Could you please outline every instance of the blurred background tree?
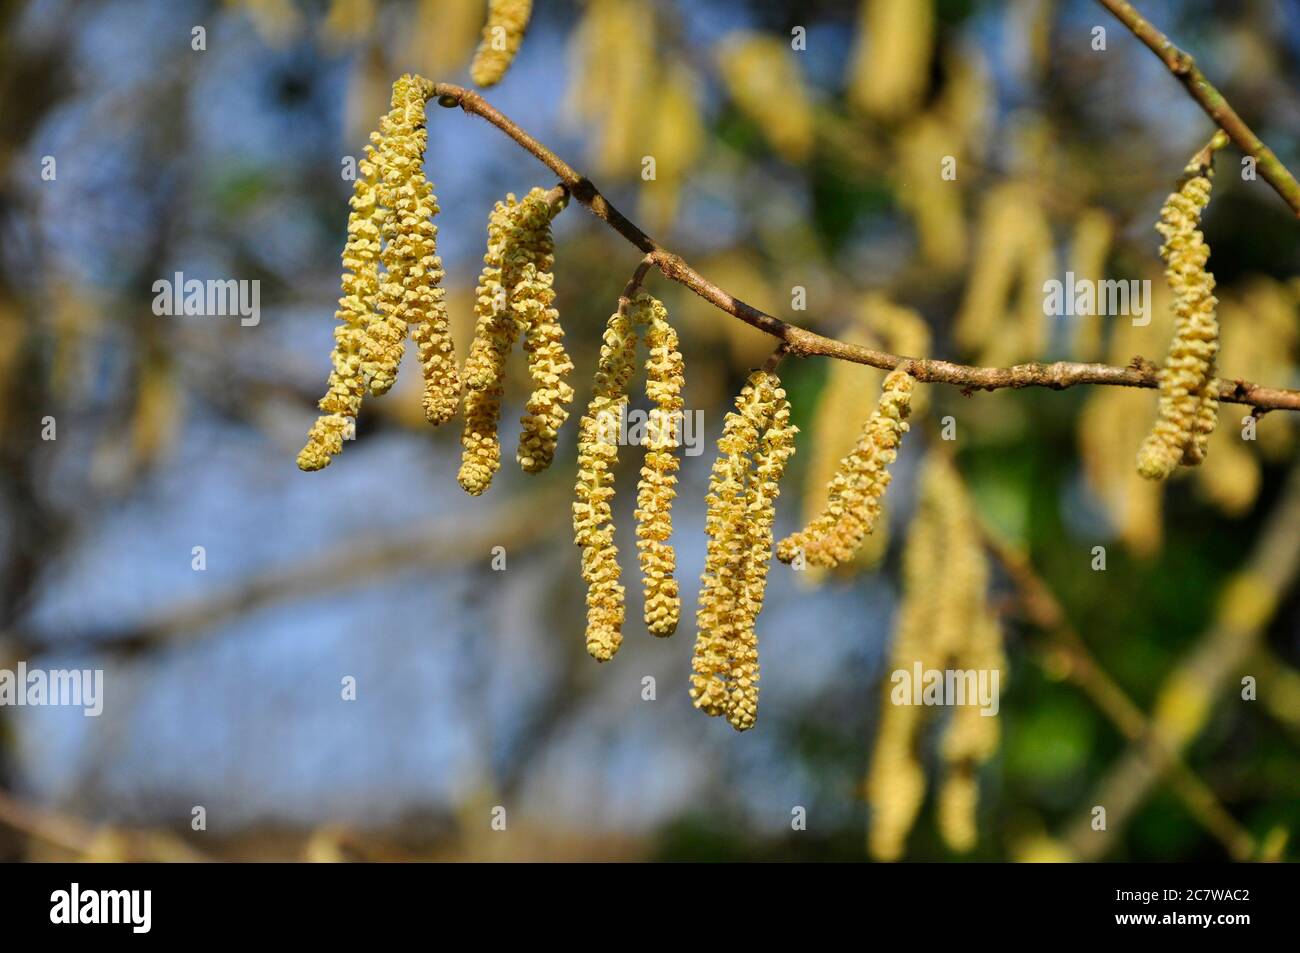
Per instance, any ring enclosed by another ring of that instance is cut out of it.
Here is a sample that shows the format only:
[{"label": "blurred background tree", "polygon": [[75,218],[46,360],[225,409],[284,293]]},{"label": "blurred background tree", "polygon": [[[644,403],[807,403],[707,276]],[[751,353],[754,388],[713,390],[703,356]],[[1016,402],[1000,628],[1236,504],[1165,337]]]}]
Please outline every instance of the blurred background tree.
[{"label": "blurred background tree", "polygon": [[[106,712],[95,720],[65,709],[0,709],[0,857],[863,859],[867,818],[863,780],[876,734],[905,537],[931,421],[956,419],[956,460],[1001,557],[995,579],[1008,656],[999,753],[983,770],[975,859],[1284,857],[1300,814],[1300,620],[1295,415],[1266,414],[1255,445],[1237,439],[1243,408],[1226,405],[1205,466],[1162,487],[1138,480],[1131,460],[1155,408],[1152,392],[1107,388],[974,394],[928,386],[931,408],[896,467],[874,568],[806,581],[776,564],[760,626],[765,686],[759,728],[742,736],[693,712],[686,694],[692,627],[661,643],[630,622],[620,658],[599,668],[582,651],[582,587],[568,526],[573,421],[550,473],[530,478],[505,467],[487,497],[468,503],[456,486],[456,428],[428,429],[413,367],[388,397],[368,403],[346,454],[325,472],[304,477],[293,465],[326,370],[349,183],[339,172],[360,151],[401,71],[463,84],[484,16],[482,0],[241,0],[206,2],[0,2],[0,664],[106,669]],[[1161,359],[1169,324],[1044,317],[1036,289],[1054,275],[1160,279],[1154,219],[1184,164],[1214,129],[1161,64],[1098,5],[1047,0],[834,3],[595,0],[539,3],[517,63],[489,99],[592,178],[642,225],[729,292],[801,326],[846,338],[886,305],[923,315],[937,356],[998,365],[1033,359]],[[1221,375],[1295,387],[1300,236],[1293,215],[1263,181],[1243,181],[1228,150],[1204,225],[1222,303]],[[1288,1],[1149,3],[1142,10],[1190,51],[1258,133],[1294,168],[1300,127],[1300,16]],[[433,110],[427,168],[441,198],[440,241],[458,343],[467,345],[485,214],[503,193],[554,183],[534,161],[481,121]],[[659,279],[687,359],[686,407],[705,411],[705,453],[683,459],[675,538],[688,619],[703,558],[703,494],[721,417],[747,372],[771,352],[772,340]],[[557,291],[583,401],[603,325],[639,255],[575,206],[557,221]],[[778,534],[797,528],[801,495],[821,493],[819,400],[841,370],[810,359],[781,368],[803,435],[779,510]],[[262,321],[154,315],[152,283],[171,274],[261,281]],[[870,408],[880,377],[853,367],[859,382],[840,383],[847,439]],[[906,846],[907,859],[953,859],[926,806]],[[504,445],[526,386],[521,367],[508,388]],[[620,551],[633,553],[629,502],[620,510]],[[1094,804],[1110,805],[1107,833],[1088,828]],[[1238,700],[1244,675],[1259,679],[1259,701]],[[508,833],[490,828],[495,805],[507,807]],[[807,831],[791,831],[793,808],[807,809]],[[507,571],[492,571],[492,547],[506,549]],[[950,155],[956,181],[935,174]]]}]

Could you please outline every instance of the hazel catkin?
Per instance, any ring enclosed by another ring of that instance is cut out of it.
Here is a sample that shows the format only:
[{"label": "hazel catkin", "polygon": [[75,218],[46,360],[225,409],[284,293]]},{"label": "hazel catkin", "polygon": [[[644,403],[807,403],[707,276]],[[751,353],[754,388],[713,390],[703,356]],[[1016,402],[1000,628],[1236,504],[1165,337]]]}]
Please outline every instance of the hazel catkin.
[{"label": "hazel catkin", "polygon": [[609,661],[621,646],[625,608],[614,536],[611,501],[614,494],[614,469],[618,454],[619,428],[627,402],[626,389],[634,371],[635,330],[631,319],[621,310],[610,316],[604,336],[591,399],[578,429],[578,471],[573,508],[574,541],[581,547],[581,571],[588,588],[587,600],[588,616],[585,640],[588,653],[598,661]]},{"label": "hazel catkin", "polygon": [[507,307],[507,296],[503,280],[503,268],[513,196],[509,196],[505,202],[497,202],[489,218],[487,247],[476,293],[475,307],[476,321],[475,333],[464,368],[464,426],[461,441],[463,450],[458,482],[470,495],[479,495],[487,489],[500,465],[500,448],[497,430],[499,421],[506,360],[517,336],[517,325]]},{"label": "hazel catkin", "polygon": [[[1000,631],[987,597],[989,572],[976,517],[965,486],[949,459],[932,453],[923,469],[918,507],[903,555],[903,594],[889,665],[896,672],[954,669],[982,673],[1005,671]],[[895,698],[896,689],[883,692],[881,721],[866,783],[872,816],[868,847],[877,859],[893,860],[901,856],[907,836],[924,799],[925,775],[918,751],[927,711],[907,697]],[[941,748],[944,776],[936,803],[939,831],[951,849],[964,852],[972,847],[977,835],[978,768],[994,754],[1000,735],[996,717],[986,714],[978,699],[965,698],[951,713]]]},{"label": "hazel catkin", "polygon": [[518,51],[528,26],[532,10],[532,0],[489,0],[487,21],[484,27],[481,41],[471,65],[471,78],[476,85],[483,87],[493,86],[503,78]]},{"label": "hazel catkin", "polygon": [[568,405],[573,401],[574,391],[566,379],[574,367],[563,345],[564,334],[554,302],[554,246],[550,223],[555,210],[545,190],[535,188],[521,201],[515,220],[517,231],[507,253],[504,279],[508,284],[510,305],[523,336],[533,389],[526,403],[526,414],[522,418],[516,459],[525,472],[536,473],[548,469],[553,459],[560,428],[568,417]]},{"label": "hazel catkin", "polygon": [[366,146],[366,157],[359,161],[347,228],[348,236],[342,255],[343,266],[342,291],[336,317],[342,324],[334,330],[335,345],[331,356],[332,366],[326,393],[319,403],[322,414],[312,426],[307,443],[298,455],[297,464],[304,472],[322,469],[341,451],[345,436],[353,425],[366,390],[361,364],[366,330],[373,316],[379,283],[379,262],[383,222],[388,213],[378,201],[378,175],[374,146]]},{"label": "hazel catkin", "polygon": [[378,395],[392,388],[408,328],[416,343],[425,380],[424,411],[429,423],[440,424],[453,417],[459,404],[460,384],[446,303],[441,259],[436,254],[437,228],[431,219],[439,210],[432,186],[422,171],[427,139],[425,99],[433,91],[427,82],[404,76],[395,84],[391,111],[380,124],[384,132],[380,149],[383,178],[380,199],[393,212],[388,218],[383,259],[387,273],[379,295],[380,320],[372,322],[375,361],[367,367],[371,392]]},{"label": "hazel catkin", "polygon": [[707,496],[706,532],[708,541],[697,615],[698,633],[693,657],[690,695],[695,706],[711,716],[725,715],[736,730],[752,728],[757,712],[758,680],[757,642],[754,625],[763,602],[768,561],[771,555],[771,530],[780,478],[793,451],[796,428],[789,423],[789,404],[775,374],[760,370],[753,373],[736,399],[735,409],[726,416]]},{"label": "hazel catkin", "polygon": [[314,424],[297,463],[302,470],[318,470],[329,464],[351,429],[366,391],[380,396],[393,387],[409,328],[414,324],[426,380],[426,416],[438,424],[455,412],[459,383],[440,281],[444,275],[436,250],[437,230],[430,219],[439,211],[433,190],[422,170],[427,137],[424,106],[434,87],[428,80],[407,74],[394,81],[390,108],[359,164],[343,257],[343,293],[336,316],[343,324],[337,330],[327,393],[320,403],[323,414]]},{"label": "hazel catkin", "polygon": [[1218,419],[1217,383],[1214,374],[1219,337],[1213,276],[1206,268],[1210,251],[1198,226],[1212,189],[1214,152],[1228,142],[1221,130],[1184,170],[1184,182],[1166,201],[1156,228],[1166,240],[1161,248],[1167,282],[1174,295],[1174,334],[1166,360],[1158,375],[1159,394],[1157,420],[1138,453],[1137,468],[1142,477],[1155,480],[1167,478],[1178,465],[1196,465],[1204,460],[1206,445]]},{"label": "hazel catkin", "polygon": [[828,499],[820,515],[809,523],[806,528],[783,539],[777,547],[777,557],[784,562],[795,562],[801,555],[810,566],[834,567],[852,559],[880,516],[882,499],[891,479],[888,468],[894,462],[902,436],[907,430],[915,379],[904,370],[895,370],[886,377],[877,407],[864,425],[856,446],[842,461],[828,488]]},{"label": "hazel catkin", "polygon": [[554,306],[553,277],[554,247],[549,224],[557,209],[546,191],[535,187],[520,201],[512,194],[495,206],[488,223],[488,245],[476,295],[476,332],[464,370],[465,406],[462,463],[458,477],[461,486],[474,496],[485,492],[499,467],[501,454],[498,433],[506,361],[519,335],[523,333],[534,389],[527,402],[516,458],[525,472],[538,472],[549,466],[573,390],[565,379],[573,367],[562,345],[563,332]]},{"label": "hazel catkin", "polygon": [[684,364],[676,332],[668,322],[664,305],[643,291],[630,302],[629,313],[635,323],[643,328],[648,352],[646,363],[646,395],[652,403],[642,443],[646,450],[639,481],[636,512],[639,559],[643,580],[645,626],[653,635],[665,637],[675,633],[680,617],[679,585],[674,576],[676,560],[670,541],[672,533],[671,511],[679,462],[673,451],[678,447],[683,405]]}]

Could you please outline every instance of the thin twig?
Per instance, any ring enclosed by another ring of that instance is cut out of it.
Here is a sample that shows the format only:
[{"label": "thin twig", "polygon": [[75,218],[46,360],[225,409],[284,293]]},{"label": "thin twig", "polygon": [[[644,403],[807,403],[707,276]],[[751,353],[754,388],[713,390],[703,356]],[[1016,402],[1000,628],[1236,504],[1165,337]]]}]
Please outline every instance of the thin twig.
[{"label": "thin twig", "polygon": [[[678,255],[662,247],[610,203],[594,184],[475,92],[453,84],[439,83],[434,88],[440,104],[449,108],[459,106],[466,114],[477,115],[495,126],[553,171],[579,202],[646,255],[663,274],[730,315],[784,342],[789,353],[798,356],[824,356],[889,370],[904,366],[919,382],[952,384],[966,391],[1043,387],[1060,390],[1079,385],[1105,385],[1151,388],[1157,387],[1157,368],[1149,362],[1137,361],[1128,367],[1069,362],[1023,364],[1005,368],[969,366],[943,360],[923,360],[836,340],[791,324],[745,303],[709,281]],[[1300,391],[1263,386],[1242,380],[1219,379],[1220,400],[1265,409],[1300,410]]]},{"label": "thin twig", "polygon": [[618,311],[620,315],[626,316],[631,303],[632,298],[636,296],[650,268],[654,266],[653,258],[648,254],[640,262],[628,282],[618,300]]},{"label": "thin twig", "polygon": [[1163,63],[1207,114],[1231,139],[1242,152],[1255,158],[1259,173],[1290,207],[1300,217],[1300,184],[1286,167],[1250,128],[1200,70],[1191,55],[1176,45],[1152,23],[1144,18],[1128,0],[1098,0],[1104,6],[1161,59]]}]

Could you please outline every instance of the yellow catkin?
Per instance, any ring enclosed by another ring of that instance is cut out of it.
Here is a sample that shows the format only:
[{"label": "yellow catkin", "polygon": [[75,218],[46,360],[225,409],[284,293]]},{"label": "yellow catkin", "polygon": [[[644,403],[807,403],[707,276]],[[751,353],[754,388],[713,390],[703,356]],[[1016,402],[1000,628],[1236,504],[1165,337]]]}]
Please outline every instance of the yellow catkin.
[{"label": "yellow catkin", "polygon": [[[379,202],[390,212],[383,218],[381,259],[385,267],[377,300],[378,317],[369,322],[362,354],[362,371],[371,394],[382,395],[392,388],[401,360],[412,315],[410,305],[425,303],[418,289],[411,289],[408,299],[408,272],[421,267],[424,251],[433,247],[435,231],[429,219],[436,207],[421,168],[427,139],[424,104],[429,85],[404,74],[393,85],[390,113],[381,119],[380,133],[372,135],[379,173]],[[442,278],[440,263],[431,279],[434,285]]]},{"label": "yellow catkin", "polygon": [[457,480],[469,494],[479,495],[487,489],[500,464],[500,447],[497,431],[499,420],[506,360],[517,336],[518,328],[507,306],[507,296],[503,282],[503,267],[511,213],[516,203],[511,195],[507,200],[496,204],[489,218],[487,247],[476,293],[475,309],[476,323],[475,334],[464,368],[464,427],[462,435],[462,461]]},{"label": "yellow catkin", "polygon": [[516,458],[527,473],[546,469],[553,457],[558,430],[566,418],[573,391],[565,379],[573,367],[562,345],[563,334],[553,303],[552,274],[554,251],[549,222],[556,211],[545,190],[535,188],[520,201],[512,194],[496,205],[489,219],[488,245],[476,295],[476,331],[464,371],[465,399],[462,463],[458,479],[462,487],[474,496],[485,492],[499,467],[501,454],[498,433],[506,361],[516,339],[523,333],[534,388],[526,405]]},{"label": "yellow catkin", "polygon": [[736,730],[751,728],[757,713],[758,667],[755,621],[762,605],[772,539],[771,530],[779,481],[793,449],[796,430],[789,422],[789,406],[776,375],[758,370],[751,375],[725,419],[707,495],[706,533],[709,539],[697,613],[698,633],[694,652],[690,694],[695,706],[711,716],[725,715]]},{"label": "yellow catkin", "polygon": [[1155,425],[1139,451],[1137,464],[1140,475],[1155,480],[1167,478],[1178,465],[1197,465],[1204,459],[1206,445],[1218,419],[1218,402],[1214,373],[1218,344],[1218,327],[1213,275],[1205,269],[1210,251],[1198,226],[1211,194],[1213,152],[1227,143],[1226,135],[1221,132],[1185,167],[1183,184],[1166,201],[1156,228],[1165,239],[1160,252],[1166,264],[1165,278],[1174,295],[1175,333],[1159,377],[1158,415]]},{"label": "yellow catkin", "polygon": [[661,302],[642,292],[631,301],[629,314],[636,323],[643,325],[648,353],[646,364],[646,393],[652,403],[642,444],[646,449],[638,490],[636,515],[639,558],[643,579],[645,625],[652,634],[663,637],[674,634],[680,619],[680,600],[678,583],[675,577],[675,553],[669,541],[672,533],[671,511],[679,462],[673,451],[678,447],[683,405],[684,365],[676,333],[667,320],[667,312]]},{"label": "yellow catkin", "polygon": [[795,57],[786,42],[764,34],[738,32],[728,36],[719,45],[717,55],[722,76],[731,96],[741,111],[755,123],[774,149],[787,161],[798,164],[808,159],[814,146],[813,110]]},{"label": "yellow catkin", "polygon": [[366,390],[366,381],[362,371],[362,356],[366,343],[367,330],[374,317],[379,288],[381,239],[389,213],[379,201],[379,176],[376,147],[371,143],[358,163],[358,176],[355,181],[343,254],[342,296],[335,315],[341,325],[334,331],[335,345],[331,356],[332,366],[326,393],[319,403],[322,414],[312,426],[307,443],[296,459],[298,467],[306,472],[322,469],[342,450],[343,441],[353,426]]},{"label": "yellow catkin", "polygon": [[[959,474],[945,457],[933,454],[924,466],[917,512],[904,554],[904,593],[891,654],[891,668],[911,672],[918,662],[924,670],[950,668],[979,671],[1005,671],[1000,629],[986,598],[989,572],[974,512]],[[917,705],[895,704],[891,693],[885,693],[878,737],[866,786],[873,816],[869,845],[874,856],[883,860],[898,859],[924,797],[925,779],[917,751],[926,711]],[[955,851],[969,851],[977,839],[978,768],[995,753],[999,738],[998,718],[983,714],[980,704],[968,701],[951,712],[941,749],[945,775],[936,802],[938,828],[946,843]]]},{"label": "yellow catkin", "polygon": [[[656,53],[656,14],[654,5],[637,0],[589,0],[572,35],[568,59],[572,65],[565,106],[571,118],[590,131],[588,157],[595,173],[602,178],[620,178],[637,171],[646,150],[645,116],[654,114],[657,129],[667,120],[658,108],[647,110],[640,105],[655,93],[653,77],[657,74],[660,61]],[[674,113],[681,104],[670,101],[665,108]]]},{"label": "yellow catkin", "polygon": [[[865,787],[871,815],[868,844],[871,855],[880,861],[898,860],[924,799],[926,780],[917,745],[925,711],[917,705],[894,705],[888,691],[882,690],[881,715]],[[924,483],[903,553],[902,565],[904,598],[899,607],[891,655],[892,669],[907,669],[918,659],[925,665],[933,665],[929,645],[933,630],[932,620],[934,603],[944,583],[935,568],[942,564],[944,543],[937,501]]]},{"label": "yellow catkin", "polygon": [[471,78],[477,86],[490,87],[501,81],[516,55],[528,26],[532,10],[532,0],[489,0],[487,21],[484,27],[481,41],[471,65]]},{"label": "yellow catkin", "polygon": [[578,441],[578,471],[573,508],[574,541],[581,547],[581,570],[588,587],[586,645],[588,653],[599,661],[609,661],[621,646],[625,607],[614,535],[611,500],[614,494],[614,467],[617,461],[619,432],[627,403],[626,389],[635,369],[635,328],[631,319],[620,310],[610,317],[604,335],[590,403],[580,422]]},{"label": "yellow catkin", "polygon": [[954,326],[954,339],[962,350],[975,356],[977,363],[998,367],[1040,357],[1044,347],[1048,324],[1043,312],[1042,286],[1055,272],[1051,228],[1033,187],[1012,181],[992,189],[981,207],[975,253],[965,295]]},{"label": "yellow catkin", "polygon": [[769,374],[764,386],[769,387],[773,406],[770,420],[754,455],[752,476],[746,489],[745,508],[748,539],[746,560],[742,574],[743,582],[737,602],[736,650],[729,675],[730,694],[727,707],[727,719],[734,729],[742,731],[753,727],[757,717],[759,670],[756,622],[764,601],[768,568],[772,557],[775,502],[779,494],[779,483],[789,459],[794,453],[794,437],[798,430],[790,422],[790,407],[774,376]]},{"label": "yellow catkin", "polygon": [[783,539],[777,547],[777,557],[786,563],[795,562],[801,555],[809,566],[834,567],[853,558],[879,517],[882,499],[891,479],[888,467],[894,462],[902,436],[907,430],[915,379],[898,369],[886,377],[877,407],[863,427],[856,446],[842,461],[828,488],[827,502],[821,513],[802,530]]},{"label": "yellow catkin", "polygon": [[437,230],[431,219],[439,211],[433,189],[422,171],[426,145],[425,104],[433,89],[428,80],[407,74],[394,82],[390,106],[358,167],[344,253],[343,295],[336,316],[343,324],[335,331],[334,367],[320,409],[325,412],[312,427],[307,446],[299,453],[298,466],[305,470],[321,470],[337,454],[351,429],[365,392],[382,395],[393,387],[409,330],[413,325],[424,371],[426,417],[437,424],[454,414],[458,402],[459,382],[441,283],[443,271],[436,249]]},{"label": "yellow catkin", "polygon": [[553,276],[554,246],[550,225],[553,209],[544,190],[535,187],[521,203],[516,219],[517,237],[511,242],[506,264],[507,281],[515,274],[513,260],[524,262],[510,292],[510,306],[522,331],[533,389],[527,401],[517,452],[517,461],[525,472],[536,473],[547,469],[553,460],[560,427],[568,417],[568,405],[573,401],[574,391],[567,379],[573,365],[563,346],[563,332],[554,303]]},{"label": "yellow catkin", "polygon": [[934,42],[934,17],[933,0],[861,0],[857,46],[850,67],[848,98],[853,105],[875,118],[890,119],[913,112],[927,89]]},{"label": "yellow catkin", "polygon": [[433,91],[427,82],[403,76],[394,87],[393,112],[384,120],[382,202],[393,211],[388,221],[391,236],[382,256],[388,273],[380,289],[379,307],[383,320],[371,324],[377,352],[372,366],[363,362],[363,370],[369,372],[372,393],[384,393],[394,384],[407,326],[417,347],[425,383],[423,405],[427,421],[441,425],[456,414],[460,399],[460,382],[442,281],[444,274],[436,248],[437,228],[431,220],[439,211],[432,185],[422,172],[427,139],[425,99]]},{"label": "yellow catkin", "polygon": [[[807,465],[802,511],[805,525],[817,519],[827,502],[828,488],[843,459],[856,445],[862,426],[845,408],[860,406],[880,389],[887,372],[842,361],[830,362],[827,380],[819,397],[808,444],[811,457]],[[864,294],[856,322],[840,336],[849,343],[871,346],[876,345],[905,356],[926,358],[931,352],[931,333],[923,317],[913,309],[895,304],[878,291]],[[877,565],[886,553],[889,536],[886,506],[851,563],[838,568],[848,572],[867,570]],[[909,422],[925,410],[926,389],[914,390]],[[827,574],[814,566],[799,574],[798,580],[815,585],[822,583]]]},{"label": "yellow catkin", "polygon": [[945,158],[953,152],[957,133],[937,114],[920,115],[900,132],[898,139],[898,174],[896,187],[899,203],[912,217],[916,224],[922,254],[927,262],[940,270],[949,271],[959,268],[965,260],[967,244],[965,220],[960,190],[935,172],[940,169]]}]

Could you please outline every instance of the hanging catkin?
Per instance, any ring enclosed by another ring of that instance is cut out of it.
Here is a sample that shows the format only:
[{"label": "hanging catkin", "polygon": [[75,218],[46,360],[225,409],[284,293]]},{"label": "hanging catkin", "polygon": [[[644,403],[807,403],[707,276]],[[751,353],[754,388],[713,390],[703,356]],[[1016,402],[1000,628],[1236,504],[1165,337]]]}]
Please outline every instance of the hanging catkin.
[{"label": "hanging catkin", "polygon": [[[828,488],[844,457],[857,443],[861,429],[860,422],[844,411],[846,407],[861,405],[864,395],[877,394],[886,375],[884,370],[833,360],[827,370],[828,378],[819,396],[808,445],[811,457],[807,463],[801,510],[805,523],[810,523],[820,515],[827,502]],[[896,304],[877,291],[863,296],[857,320],[841,337],[848,343],[866,346],[881,345],[895,354],[923,358],[931,353],[931,333],[923,317],[913,309]],[[886,552],[889,534],[886,514],[883,510],[851,564],[839,568],[851,570],[869,569],[881,560]],[[925,409],[926,390],[922,388],[913,392],[910,421]],[[827,575],[816,567],[809,567],[798,576],[800,581],[819,584]]]},{"label": "hanging catkin", "polygon": [[636,332],[641,327],[647,344],[646,393],[652,404],[642,442],[646,452],[639,482],[636,513],[639,559],[643,577],[645,626],[654,636],[669,636],[675,631],[681,614],[672,538],[671,510],[679,462],[674,455],[681,418],[684,363],[664,305],[642,290],[618,309],[607,324],[591,399],[579,430],[578,473],[573,509],[575,542],[582,547],[582,574],[588,585],[588,621],[586,641],[589,654],[601,661],[609,660],[619,649],[625,612],[611,509],[619,441],[628,402],[626,388],[634,373]]},{"label": "hanging catkin", "polygon": [[[559,429],[568,417],[568,407],[575,394],[566,379],[574,367],[563,346],[563,334],[557,310],[552,306],[555,298],[553,287],[554,244],[550,224],[554,212],[546,192],[536,187],[522,202],[517,220],[519,239],[508,252],[508,260],[517,254],[525,262],[510,293],[510,305],[523,334],[533,388],[526,404],[527,413],[521,419],[521,430],[516,458],[524,472],[536,473],[547,469],[553,460]],[[507,271],[514,274],[507,261]]]},{"label": "hanging catkin", "polygon": [[891,479],[888,468],[894,462],[902,436],[907,430],[915,379],[903,370],[895,370],[886,377],[877,407],[863,427],[856,446],[842,461],[829,485],[827,503],[819,516],[810,522],[806,528],[783,539],[777,547],[777,557],[784,562],[795,562],[801,555],[810,566],[833,567],[852,559],[880,516],[882,499]]},{"label": "hanging catkin", "polygon": [[676,630],[680,615],[680,600],[675,572],[675,554],[669,541],[672,533],[671,511],[679,462],[673,451],[678,447],[683,405],[681,391],[684,381],[684,364],[676,333],[667,320],[667,312],[661,302],[641,291],[631,303],[629,313],[637,324],[643,326],[648,353],[646,364],[646,394],[652,403],[643,442],[646,452],[639,482],[636,514],[639,557],[643,578],[645,626],[653,635],[669,636]]},{"label": "hanging catkin", "polygon": [[[888,692],[882,691],[881,713],[866,786],[871,815],[868,849],[877,860],[893,861],[899,858],[924,798],[926,780],[918,749],[924,709],[917,705],[894,705]],[[936,501],[924,481],[904,551],[902,566],[904,597],[899,607],[890,660],[894,670],[910,668],[916,659],[931,665],[932,610],[944,582],[936,569],[943,561],[943,538]]]},{"label": "hanging catkin", "polygon": [[607,324],[593,386],[593,394],[579,427],[578,448],[578,469],[573,516],[575,542],[581,547],[581,572],[588,586],[586,644],[588,653],[599,661],[609,661],[621,646],[625,607],[614,535],[611,501],[614,494],[614,466],[617,462],[619,433],[628,399],[625,391],[634,371],[635,330],[631,319],[621,309],[612,315]]},{"label": "hanging catkin", "polygon": [[462,463],[458,479],[462,487],[474,496],[485,492],[499,467],[501,454],[498,433],[506,361],[517,337],[523,334],[534,386],[522,422],[517,460],[526,472],[538,472],[549,466],[573,390],[565,379],[573,367],[562,345],[563,334],[553,302],[554,247],[549,224],[556,210],[546,191],[536,187],[520,201],[512,194],[495,206],[488,224],[488,245],[476,295],[476,332],[465,367],[465,425],[462,437]]},{"label": "hanging catkin", "polygon": [[[923,671],[954,669],[987,673],[1005,670],[1000,631],[987,599],[988,568],[975,515],[959,474],[947,459],[934,453],[924,465],[917,511],[904,554],[904,590],[891,656],[891,669],[911,673],[918,663]],[[881,722],[866,786],[872,810],[870,850],[880,860],[898,859],[924,797],[925,778],[918,752],[926,709],[886,691],[883,698]],[[978,699],[967,698],[952,711],[941,747],[945,775],[936,801],[939,831],[952,850],[968,851],[976,840],[977,771],[996,749],[999,735],[997,717],[984,714]]]},{"label": "hanging catkin", "polygon": [[489,218],[487,247],[476,293],[475,307],[476,321],[475,335],[464,368],[464,406],[465,420],[462,438],[462,462],[457,481],[470,494],[479,495],[487,489],[500,464],[500,449],[497,431],[499,420],[506,360],[517,336],[517,326],[507,306],[507,295],[503,282],[503,264],[514,199],[511,195],[506,202],[497,202]]},{"label": "hanging catkin", "polygon": [[372,362],[362,362],[373,394],[387,393],[395,381],[408,327],[417,345],[425,383],[423,405],[428,422],[440,424],[453,417],[459,404],[460,386],[445,299],[445,290],[440,287],[444,274],[436,249],[437,228],[431,220],[439,211],[432,187],[422,171],[426,146],[425,99],[433,91],[426,82],[404,78],[395,85],[391,113],[382,121],[380,201],[393,212],[386,220],[384,260],[386,272],[378,300],[380,319],[371,323]]},{"label": "hanging catkin", "polygon": [[436,254],[436,228],[430,219],[438,212],[436,197],[421,168],[427,139],[424,106],[434,87],[425,79],[404,74],[393,85],[391,107],[359,163],[343,257],[342,296],[336,316],[343,325],[337,329],[328,389],[319,406],[324,413],[315,423],[297,460],[301,470],[321,470],[340,451],[367,391],[381,395],[393,386],[409,327],[414,323],[425,373],[427,417],[438,424],[454,413],[459,385],[443,297],[441,261]]},{"label": "hanging catkin", "polygon": [[930,65],[933,54],[935,13],[933,0],[861,0],[858,21],[858,32],[850,67],[848,98],[853,105],[873,117],[887,120],[910,114],[917,108],[930,80]]},{"label": "hanging catkin", "polygon": [[532,0],[489,0],[487,21],[484,27],[481,41],[471,65],[471,77],[474,83],[482,87],[490,87],[501,81],[511,64],[521,44],[530,20],[532,9]]},{"label": "hanging catkin", "polygon": [[697,615],[698,633],[694,652],[690,694],[695,706],[711,716],[724,715],[737,731],[752,727],[757,713],[758,663],[755,622],[762,605],[772,541],[772,525],[780,478],[793,451],[796,429],[789,422],[789,405],[776,375],[762,370],[753,373],[736,399],[734,412],[727,414],[707,498],[706,533],[709,537]]},{"label": "hanging catkin", "polygon": [[1167,198],[1156,228],[1166,240],[1161,248],[1167,282],[1174,295],[1175,330],[1168,354],[1159,375],[1158,415],[1154,427],[1138,453],[1138,473],[1149,479],[1165,479],[1179,465],[1197,465],[1204,459],[1207,442],[1218,420],[1217,382],[1214,375],[1219,336],[1213,275],[1205,269],[1210,251],[1199,226],[1202,213],[1209,201],[1212,186],[1214,153],[1229,141],[1221,130],[1186,166],[1181,187]]}]

